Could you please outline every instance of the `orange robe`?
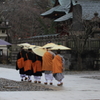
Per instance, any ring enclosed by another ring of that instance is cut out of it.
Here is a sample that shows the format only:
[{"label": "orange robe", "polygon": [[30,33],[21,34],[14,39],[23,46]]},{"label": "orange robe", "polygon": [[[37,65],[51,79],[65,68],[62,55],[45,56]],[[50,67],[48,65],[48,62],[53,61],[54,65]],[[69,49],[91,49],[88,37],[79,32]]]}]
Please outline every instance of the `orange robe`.
[{"label": "orange robe", "polygon": [[27,71],[33,69],[31,68],[32,66],[32,61],[28,59],[28,60],[25,61],[24,66],[24,71]]},{"label": "orange robe", "polygon": [[63,63],[62,58],[58,55],[56,55],[52,61],[52,64],[53,74],[56,73],[62,73],[63,71]]},{"label": "orange robe", "polygon": [[52,71],[52,63],[53,55],[49,52],[48,51],[43,55],[42,59],[43,63],[42,64],[42,71]]},{"label": "orange robe", "polygon": [[23,68],[24,66],[24,58],[22,57],[17,60],[17,65],[19,69]]},{"label": "orange robe", "polygon": [[32,64],[32,68],[34,73],[39,72],[43,71],[42,70],[41,61],[38,60],[33,63]]}]

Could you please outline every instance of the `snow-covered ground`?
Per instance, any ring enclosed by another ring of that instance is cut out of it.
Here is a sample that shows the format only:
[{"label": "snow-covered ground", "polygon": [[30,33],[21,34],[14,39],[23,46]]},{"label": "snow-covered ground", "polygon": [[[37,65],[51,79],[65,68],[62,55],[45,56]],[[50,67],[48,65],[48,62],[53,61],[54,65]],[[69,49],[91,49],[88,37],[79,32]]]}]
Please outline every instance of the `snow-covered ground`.
[{"label": "snow-covered ground", "polygon": [[[68,75],[70,74],[65,75],[65,77],[63,81],[63,86],[59,87],[57,86],[57,82],[58,81],[54,80],[53,86],[50,86],[52,87],[55,86],[53,87],[58,87],[58,90],[56,91],[16,91],[18,92],[14,91],[13,92],[11,91],[3,91],[5,92],[1,91],[0,94],[0,100],[100,100],[100,80],[88,78],[82,78],[85,77],[98,76],[100,77],[99,71],[98,73],[86,74],[87,73],[79,74],[74,74]],[[18,81],[20,81],[20,77],[18,71],[14,70],[16,69],[0,68],[0,78],[4,78],[13,80]],[[44,81],[44,76],[42,76],[42,85]],[[49,85],[48,86],[49,88]]]}]

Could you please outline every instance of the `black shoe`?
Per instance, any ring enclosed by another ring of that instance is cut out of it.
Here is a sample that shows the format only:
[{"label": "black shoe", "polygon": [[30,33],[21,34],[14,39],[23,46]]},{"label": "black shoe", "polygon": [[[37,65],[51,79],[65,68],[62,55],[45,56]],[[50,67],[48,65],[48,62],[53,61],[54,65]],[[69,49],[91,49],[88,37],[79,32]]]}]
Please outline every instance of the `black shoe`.
[{"label": "black shoe", "polygon": [[29,78],[25,77],[25,81]]},{"label": "black shoe", "polygon": [[37,81],[34,81],[34,83],[37,83]]},{"label": "black shoe", "polygon": [[58,84],[56,85],[58,86],[62,86],[64,84],[62,83]]},{"label": "black shoe", "polygon": [[47,85],[47,82],[44,82],[45,85]]},{"label": "black shoe", "polygon": [[50,85],[53,85],[53,83],[50,83]]},{"label": "black shoe", "polygon": [[28,82],[32,82],[30,79]]},{"label": "black shoe", "polygon": [[41,81],[38,81],[38,83],[41,83]]}]

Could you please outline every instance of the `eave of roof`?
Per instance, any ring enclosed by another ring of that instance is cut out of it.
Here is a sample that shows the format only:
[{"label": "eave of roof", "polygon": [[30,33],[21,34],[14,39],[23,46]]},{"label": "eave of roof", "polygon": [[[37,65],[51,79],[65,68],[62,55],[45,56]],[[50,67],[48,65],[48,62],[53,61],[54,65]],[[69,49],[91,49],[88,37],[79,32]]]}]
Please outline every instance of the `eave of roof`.
[{"label": "eave of roof", "polygon": [[[79,4],[82,6],[82,19],[89,20],[90,20],[94,17],[94,13],[98,12],[96,13],[98,13],[98,17],[100,17],[100,0],[95,0],[97,1],[93,0],[77,0],[77,2],[76,4],[75,0],[69,0],[72,1],[73,6],[77,4]],[[61,2],[63,5],[65,1],[66,3],[66,0],[60,0],[62,1],[58,0],[60,1],[60,5],[56,6],[57,7],[52,8],[46,12],[40,15],[44,16],[50,14],[51,14],[55,11],[61,12],[65,12],[67,14],[55,20],[55,22],[64,21],[70,18],[71,17],[72,19],[72,15],[68,14],[70,6],[70,4],[66,4],[66,7],[65,5],[63,6],[62,7]]]},{"label": "eave of roof", "polygon": [[73,18],[73,17],[72,13],[69,13],[53,21],[58,22],[65,21],[71,18]]},{"label": "eave of roof", "polygon": [[94,17],[94,13],[96,13],[96,11],[99,15],[100,17],[100,0],[77,0],[77,3],[75,3],[77,4],[73,3],[74,5],[78,4],[80,4],[82,7],[82,18],[88,20],[90,20]]},{"label": "eave of roof", "polygon": [[42,35],[30,37],[31,38],[35,38],[46,37],[57,36],[60,34],[49,34],[47,35]]},{"label": "eave of roof", "polygon": [[59,5],[55,7],[54,7],[47,11],[41,14],[41,16],[45,16],[53,13],[54,12],[64,12],[69,11],[70,6],[65,6],[67,7]]}]

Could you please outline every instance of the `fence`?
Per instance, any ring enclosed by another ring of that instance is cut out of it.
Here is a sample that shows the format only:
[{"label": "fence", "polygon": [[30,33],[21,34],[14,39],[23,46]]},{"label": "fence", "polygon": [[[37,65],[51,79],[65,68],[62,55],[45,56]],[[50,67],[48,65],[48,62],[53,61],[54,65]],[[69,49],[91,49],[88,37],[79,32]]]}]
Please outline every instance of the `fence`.
[{"label": "fence", "polygon": [[[37,46],[42,46],[51,41],[52,42],[57,44],[61,44],[69,47],[72,49],[73,52],[75,49],[75,45],[72,39],[68,39],[68,37],[66,36],[61,36],[58,34],[54,35],[50,35],[40,36],[35,36],[31,38],[27,39],[17,40],[18,41],[14,40],[13,42],[12,49],[12,57],[11,55],[12,62],[11,60],[12,64],[15,64],[16,60],[16,56],[19,50],[18,46],[17,45],[17,44],[22,43],[27,43],[25,42],[32,44],[39,45]],[[96,39],[90,38],[92,39],[88,39],[88,41],[87,41],[85,50],[93,50],[97,52],[99,56],[97,58],[93,58],[93,60],[92,58],[93,62],[99,61],[97,60],[100,59],[99,48],[100,50],[100,39]],[[71,51],[62,51],[62,55],[63,54],[66,61],[66,69],[70,69],[69,68],[72,62],[73,57],[71,53]],[[83,43],[82,42],[82,40],[79,40],[79,44]],[[97,66],[100,67],[100,65]],[[93,64],[95,64],[94,62]]]}]

